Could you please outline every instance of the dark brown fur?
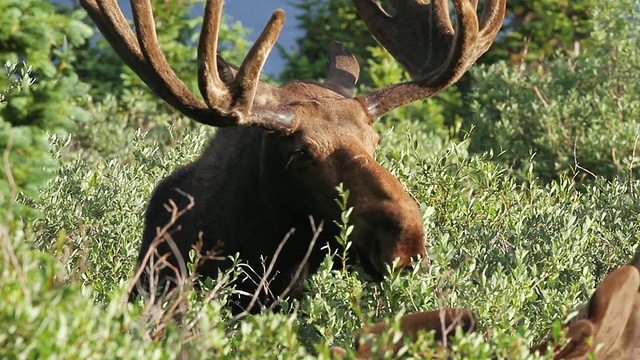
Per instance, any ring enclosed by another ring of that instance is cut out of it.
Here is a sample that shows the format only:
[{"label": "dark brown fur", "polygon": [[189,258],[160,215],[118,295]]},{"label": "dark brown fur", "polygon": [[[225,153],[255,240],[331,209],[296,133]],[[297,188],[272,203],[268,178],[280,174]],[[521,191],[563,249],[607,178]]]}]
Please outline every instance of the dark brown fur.
[{"label": "dark brown fur", "polygon": [[[298,127],[289,135],[253,127],[220,128],[201,158],[179,169],[159,184],[149,204],[139,262],[143,260],[159,229],[169,222],[172,212],[164,207],[172,199],[181,210],[189,204],[188,198],[176,189],[194,197],[194,208],[183,215],[169,231],[183,258],[188,260],[188,251],[202,238],[203,251],[213,250],[223,257],[237,253],[260,275],[272,259],[276,248],[291,229],[296,230],[288,240],[275,264],[269,291],[278,296],[291,282],[306,253],[313,235],[310,215],[317,225],[324,221],[324,228],[291,294],[295,297],[301,296],[302,282],[306,276],[316,271],[326,254],[321,248],[339,249],[335,237],[339,230],[334,223],[340,216],[335,187],[342,182],[350,191],[349,204],[355,206],[351,219],[356,226],[352,239],[363,266],[373,276],[381,278],[387,264],[400,257],[400,266],[410,266],[411,256],[424,255],[423,230],[417,205],[406,193],[398,181],[375,161],[373,155],[378,139],[364,113],[351,112],[348,107],[334,105],[338,101],[344,101],[357,106],[357,102],[314,84],[294,83],[286,86],[300,95],[309,92],[308,101],[297,101],[289,106],[301,119]],[[216,277],[219,268],[228,268],[229,260],[209,260],[197,270],[201,276]],[[257,288],[253,281],[240,281],[237,287],[252,294]],[[165,268],[160,272],[160,279],[175,278],[175,269]],[[158,246],[159,254],[172,254],[169,245],[165,242]],[[178,269],[178,257],[171,255],[167,260]],[[247,297],[238,302],[236,311],[247,306]],[[306,154],[296,154],[301,148]]]}]

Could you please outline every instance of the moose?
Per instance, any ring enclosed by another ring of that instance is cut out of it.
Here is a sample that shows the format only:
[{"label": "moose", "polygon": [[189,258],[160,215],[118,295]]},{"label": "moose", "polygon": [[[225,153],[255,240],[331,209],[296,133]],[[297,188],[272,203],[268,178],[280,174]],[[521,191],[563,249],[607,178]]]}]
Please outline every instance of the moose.
[{"label": "moose", "polygon": [[[579,307],[577,315],[562,326],[566,332],[566,342],[559,342],[551,337],[529,350],[543,354],[552,349],[553,359],[587,359],[593,353],[595,359],[626,359],[631,360],[640,358],[640,246],[638,246],[635,255],[629,263],[620,267],[609,274],[600,284],[587,303]],[[417,341],[420,332],[434,332],[434,341],[443,343],[454,334],[457,326],[465,333],[475,331],[477,323],[472,310],[455,308],[442,308],[444,309],[413,313],[403,316],[398,324],[403,336],[397,340],[384,344],[378,344],[381,334],[391,332],[390,322],[380,322],[358,332],[355,344],[356,359],[362,360],[381,357],[384,352],[390,351],[396,354],[407,343]],[[341,347],[336,346],[331,349],[335,358],[344,358],[348,351]]]},{"label": "moose", "polygon": [[[194,94],[172,70],[159,47],[150,0],[131,0],[135,34],[115,0],[79,0],[117,55],[165,102],[196,122],[218,128],[202,156],[195,161],[177,169],[157,186],[148,205],[138,267],[142,274],[139,288],[153,291],[151,258],[156,258],[158,283],[173,284],[188,271],[184,265],[190,250],[199,243],[200,254],[217,254],[197,265],[199,276],[215,278],[220,270],[231,267],[230,255],[236,254],[258,274],[263,277],[271,266],[268,292],[278,297],[287,293],[294,298],[302,296],[303,280],[317,270],[329,249],[338,249],[339,227],[333,223],[342,214],[335,202],[339,183],[349,190],[348,205],[354,209],[350,218],[353,229],[350,263],[357,262],[374,280],[382,280],[389,264],[395,263],[398,268],[411,267],[413,259],[426,259],[424,232],[418,206],[396,178],[375,160],[375,150],[380,138],[370,126],[378,117],[398,107],[433,95],[455,83],[492,44],[504,18],[506,0],[487,0],[479,17],[476,0],[454,0],[455,22],[451,20],[448,0],[403,0],[391,1],[395,10],[392,16],[372,0],[353,0],[354,6],[372,34],[411,75],[413,80],[388,86],[364,95],[353,96],[360,67],[355,57],[338,43],[329,44],[329,69],[324,82],[296,81],[274,87],[259,79],[260,73],[284,23],[284,10],[276,10],[239,67],[232,66],[216,53],[223,0],[206,0],[202,28],[197,48],[197,79],[202,99]],[[267,292],[263,283],[247,280],[236,282],[237,290],[246,293]],[[251,305],[245,297],[234,302],[234,311],[245,311]],[[255,311],[270,301],[261,295],[259,304],[249,310]],[[318,224],[323,224],[323,231],[317,235]]]}]

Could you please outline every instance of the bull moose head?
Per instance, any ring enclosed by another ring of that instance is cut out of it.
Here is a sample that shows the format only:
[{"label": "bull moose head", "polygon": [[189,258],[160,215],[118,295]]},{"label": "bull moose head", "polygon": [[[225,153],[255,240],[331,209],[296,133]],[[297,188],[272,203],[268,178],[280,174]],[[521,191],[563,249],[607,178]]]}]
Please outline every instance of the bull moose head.
[{"label": "bull moose head", "polygon": [[[410,266],[413,258],[426,256],[421,218],[417,205],[390,172],[375,161],[374,154],[379,138],[370,126],[377,118],[395,108],[433,95],[456,82],[491,45],[504,19],[505,0],[487,0],[480,18],[477,13],[477,0],[454,0],[455,28],[452,24],[447,0],[432,0],[429,4],[420,0],[392,1],[395,12],[392,17],[372,0],[352,0],[359,14],[378,41],[411,73],[413,80],[354,97],[353,92],[359,73],[359,66],[353,55],[336,42],[329,46],[330,63],[327,77],[323,83],[296,81],[277,87],[261,81],[259,75],[284,23],[285,13],[277,9],[240,66],[234,68],[216,53],[223,0],[207,0],[197,55],[198,86],[202,97],[195,96],[172,70],[158,44],[150,0],[131,0],[136,32],[132,30],[115,0],[79,0],[120,58],[163,100],[196,122],[220,128],[201,158],[177,170],[157,186],[146,213],[146,224],[138,266],[145,266],[150,250],[168,265],[159,273],[163,280],[174,277],[181,261],[198,240],[202,241],[202,251],[214,250],[223,255],[239,254],[259,273],[261,261],[274,261],[273,279],[267,287],[248,281],[238,283],[238,288],[251,292],[260,287],[276,296],[316,270],[325,255],[322,249],[337,247],[334,238],[338,231],[332,222],[341,215],[334,200],[337,196],[336,186],[341,183],[350,191],[349,205],[355,208],[350,220],[355,227],[350,238],[357,257],[365,271],[380,279],[389,264],[397,259],[399,268]],[[230,266],[225,260],[212,260],[198,266],[198,272],[204,276],[215,276],[220,268]],[[306,258],[313,232],[309,217],[325,223],[325,228]],[[170,203],[179,209],[185,208],[192,199],[194,207],[176,220],[165,205]],[[290,229],[295,229],[276,260],[278,246]],[[291,294],[298,297],[300,285]],[[160,237],[164,243],[153,242]],[[160,230],[171,223],[167,231]]]}]

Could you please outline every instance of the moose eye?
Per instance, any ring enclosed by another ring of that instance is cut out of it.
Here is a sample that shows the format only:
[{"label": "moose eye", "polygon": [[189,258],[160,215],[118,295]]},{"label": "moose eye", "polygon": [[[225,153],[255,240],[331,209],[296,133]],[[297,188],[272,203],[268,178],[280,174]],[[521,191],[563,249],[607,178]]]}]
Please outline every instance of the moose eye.
[{"label": "moose eye", "polygon": [[310,163],[311,157],[309,151],[303,148],[298,148],[294,150],[293,150],[286,165],[286,168],[290,168],[288,167],[293,163],[301,164],[306,164]]},{"label": "moose eye", "polygon": [[303,148],[296,148],[292,153],[292,158],[299,159],[306,159],[310,158],[310,154],[309,154],[308,150],[307,150]]}]

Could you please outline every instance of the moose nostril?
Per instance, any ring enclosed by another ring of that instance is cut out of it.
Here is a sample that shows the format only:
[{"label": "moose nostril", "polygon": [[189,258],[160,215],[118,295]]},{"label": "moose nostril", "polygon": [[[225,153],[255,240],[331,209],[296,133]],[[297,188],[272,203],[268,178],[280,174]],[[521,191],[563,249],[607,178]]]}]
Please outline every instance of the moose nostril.
[{"label": "moose nostril", "polygon": [[424,234],[421,221],[416,216],[396,207],[380,206],[363,209],[358,214],[359,218],[363,221],[361,229],[363,237],[368,242],[359,244],[360,251],[368,254],[367,259],[379,272],[384,273],[387,266],[395,263],[395,268],[400,271],[413,271],[414,265],[418,263],[418,258],[423,259],[427,256],[424,245]]}]

